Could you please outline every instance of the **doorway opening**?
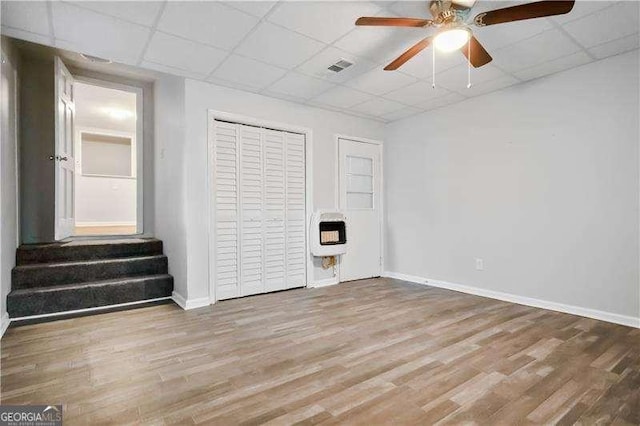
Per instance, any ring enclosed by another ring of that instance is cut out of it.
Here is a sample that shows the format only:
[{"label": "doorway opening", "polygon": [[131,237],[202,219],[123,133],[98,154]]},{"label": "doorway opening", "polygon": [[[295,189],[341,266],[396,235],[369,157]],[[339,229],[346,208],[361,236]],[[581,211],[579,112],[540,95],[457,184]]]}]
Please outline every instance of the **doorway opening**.
[{"label": "doorway opening", "polygon": [[139,135],[139,108],[141,104],[140,94],[135,90],[125,90],[121,88],[107,87],[96,82],[76,80],[73,86],[73,98],[75,113],[73,128],[74,138],[74,151],[75,183],[73,187],[73,206],[74,216],[73,236],[101,236],[130,235],[142,233],[141,214],[139,214],[140,186],[138,180],[143,175],[138,169],[141,139]]}]

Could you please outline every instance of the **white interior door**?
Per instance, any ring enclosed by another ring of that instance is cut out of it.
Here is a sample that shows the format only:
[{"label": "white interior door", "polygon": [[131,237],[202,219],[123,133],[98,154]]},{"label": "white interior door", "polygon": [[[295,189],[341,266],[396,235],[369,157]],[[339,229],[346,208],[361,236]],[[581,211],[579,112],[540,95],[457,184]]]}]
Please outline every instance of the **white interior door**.
[{"label": "white interior door", "polygon": [[74,97],[74,79],[59,57],[55,57],[55,96],[56,100],[55,109],[56,118],[55,153],[54,157],[55,165],[55,239],[60,240],[72,235],[75,227],[74,202],[75,168],[74,149],[74,118],[75,114]]},{"label": "white interior door", "polygon": [[212,128],[213,146],[212,162],[214,199],[213,276],[215,283],[216,300],[220,300],[297,287],[306,286],[306,226],[305,135],[215,120]]},{"label": "white interior door", "polygon": [[382,206],[381,199],[381,145],[355,141],[339,138],[339,186],[340,208],[345,214],[347,218],[347,253],[341,256],[340,269],[340,281],[347,281],[381,276],[382,262],[381,233]]}]

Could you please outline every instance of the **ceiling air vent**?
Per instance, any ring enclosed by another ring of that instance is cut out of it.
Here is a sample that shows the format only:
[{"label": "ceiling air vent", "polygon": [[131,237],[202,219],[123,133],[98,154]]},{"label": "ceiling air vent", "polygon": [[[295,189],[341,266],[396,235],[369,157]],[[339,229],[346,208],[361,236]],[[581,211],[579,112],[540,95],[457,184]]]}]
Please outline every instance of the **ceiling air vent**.
[{"label": "ceiling air vent", "polygon": [[344,59],[341,59],[327,68],[329,70],[336,73],[340,72],[349,67],[353,65],[353,63],[348,61]]}]

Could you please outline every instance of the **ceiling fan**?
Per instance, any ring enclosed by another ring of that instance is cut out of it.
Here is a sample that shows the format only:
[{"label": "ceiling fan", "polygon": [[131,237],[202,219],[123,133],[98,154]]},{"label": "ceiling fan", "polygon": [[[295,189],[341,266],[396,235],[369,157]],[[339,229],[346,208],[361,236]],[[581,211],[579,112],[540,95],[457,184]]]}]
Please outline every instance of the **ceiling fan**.
[{"label": "ceiling fan", "polygon": [[508,7],[480,13],[475,16],[470,23],[468,19],[476,0],[430,0],[429,9],[434,19],[385,17],[360,17],[355,24],[359,26],[384,26],[401,27],[438,28],[436,36],[428,36],[411,47],[384,68],[384,70],[395,70],[426,48],[432,44],[440,50],[449,52],[456,50],[460,50],[474,67],[478,68],[492,61],[492,57],[474,36],[470,28],[471,24],[480,27],[536,18],[565,14],[571,11],[576,1],[541,1]]}]

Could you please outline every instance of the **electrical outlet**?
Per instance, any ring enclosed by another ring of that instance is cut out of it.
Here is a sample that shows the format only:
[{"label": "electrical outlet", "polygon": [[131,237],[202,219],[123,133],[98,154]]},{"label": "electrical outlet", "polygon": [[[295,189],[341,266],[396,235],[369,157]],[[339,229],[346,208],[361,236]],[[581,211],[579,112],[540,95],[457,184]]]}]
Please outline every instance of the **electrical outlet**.
[{"label": "electrical outlet", "polygon": [[475,260],[475,264],[476,270],[477,270],[481,271],[485,269],[484,268],[483,259],[479,258],[476,258]]}]

